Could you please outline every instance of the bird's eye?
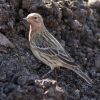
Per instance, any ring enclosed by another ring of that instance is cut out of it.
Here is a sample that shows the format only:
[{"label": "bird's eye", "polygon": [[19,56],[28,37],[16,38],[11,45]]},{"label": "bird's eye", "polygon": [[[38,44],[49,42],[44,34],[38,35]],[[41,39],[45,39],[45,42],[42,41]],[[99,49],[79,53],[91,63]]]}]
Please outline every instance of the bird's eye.
[{"label": "bird's eye", "polygon": [[34,17],[34,19],[37,19],[37,17]]}]

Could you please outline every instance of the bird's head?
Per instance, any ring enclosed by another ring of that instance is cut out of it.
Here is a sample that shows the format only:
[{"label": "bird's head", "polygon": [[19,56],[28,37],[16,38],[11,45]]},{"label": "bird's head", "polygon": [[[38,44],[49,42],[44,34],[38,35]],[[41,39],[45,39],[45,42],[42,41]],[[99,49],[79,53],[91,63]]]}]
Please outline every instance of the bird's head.
[{"label": "bird's head", "polygon": [[29,23],[33,31],[39,31],[44,29],[44,24],[43,19],[41,15],[37,13],[33,13],[29,14],[26,18],[23,19],[25,20]]}]

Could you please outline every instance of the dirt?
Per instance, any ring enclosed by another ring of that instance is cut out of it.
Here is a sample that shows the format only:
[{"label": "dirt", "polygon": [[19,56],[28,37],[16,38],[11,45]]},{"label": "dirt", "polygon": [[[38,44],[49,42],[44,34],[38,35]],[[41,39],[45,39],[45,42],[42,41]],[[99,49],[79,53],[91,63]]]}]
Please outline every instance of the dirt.
[{"label": "dirt", "polygon": [[[13,44],[16,48],[12,48],[0,45],[0,96],[0,100],[100,100],[100,2],[97,0],[93,0],[96,2],[90,2],[90,0],[35,0],[0,0],[0,33],[6,36]],[[41,14],[44,18],[44,22],[47,28],[59,41],[75,60],[81,66],[83,71],[89,75],[93,81],[93,85],[89,85],[81,78],[73,72],[67,69],[56,69],[45,79],[41,77],[51,69],[35,58],[32,53],[29,46],[28,37],[29,25],[22,20],[25,17],[31,12],[36,12]]]}]

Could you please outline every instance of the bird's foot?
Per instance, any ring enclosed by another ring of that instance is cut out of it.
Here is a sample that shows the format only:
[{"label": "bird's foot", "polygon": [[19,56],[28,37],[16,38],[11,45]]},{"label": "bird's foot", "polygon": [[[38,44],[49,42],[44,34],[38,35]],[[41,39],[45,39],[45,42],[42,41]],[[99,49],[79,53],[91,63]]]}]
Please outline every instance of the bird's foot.
[{"label": "bird's foot", "polygon": [[46,78],[53,70],[50,70],[50,71],[42,76],[42,78]]}]

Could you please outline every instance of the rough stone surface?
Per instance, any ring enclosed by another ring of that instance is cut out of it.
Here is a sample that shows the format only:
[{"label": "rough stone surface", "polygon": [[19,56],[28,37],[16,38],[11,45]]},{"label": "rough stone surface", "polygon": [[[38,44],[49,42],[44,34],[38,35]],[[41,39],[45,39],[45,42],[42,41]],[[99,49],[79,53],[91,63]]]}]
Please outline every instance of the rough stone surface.
[{"label": "rough stone surface", "polygon": [[[9,48],[5,46],[0,46],[0,100],[100,100],[100,8],[100,4],[99,0],[94,0],[96,1],[90,4],[90,0],[0,0],[0,33],[6,36],[13,44],[16,48]],[[34,57],[31,51],[29,46],[28,37],[29,25],[21,19],[27,15],[32,12],[37,12],[41,14],[44,18],[44,22],[49,31],[58,39],[63,46],[70,54],[74,58],[76,62],[82,66],[82,70],[90,76],[93,80],[94,84],[90,86],[81,78],[73,72],[66,69],[57,69],[49,75],[46,79],[42,79],[41,76],[48,72],[50,68],[39,61]]]}]

